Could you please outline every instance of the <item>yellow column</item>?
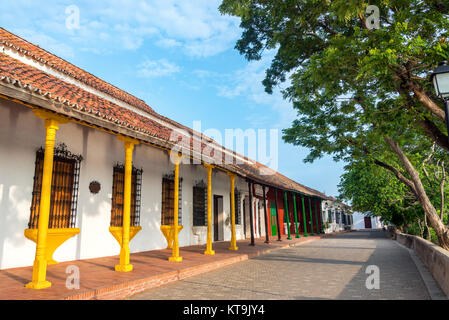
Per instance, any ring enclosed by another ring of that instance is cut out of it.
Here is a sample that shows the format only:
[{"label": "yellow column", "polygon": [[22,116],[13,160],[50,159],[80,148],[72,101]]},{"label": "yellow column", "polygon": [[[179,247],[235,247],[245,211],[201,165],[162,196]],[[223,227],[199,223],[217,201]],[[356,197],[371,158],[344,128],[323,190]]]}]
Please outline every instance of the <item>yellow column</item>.
[{"label": "yellow column", "polygon": [[208,164],[204,164],[207,170],[207,181],[208,179],[207,188],[207,246],[206,250],[204,254],[209,255],[213,255],[216,253],[215,252],[212,248],[211,224],[212,220],[211,215],[212,200],[211,175],[213,167],[213,166]]},{"label": "yellow column", "polygon": [[174,238],[172,251],[172,255],[169,259],[169,261],[179,262],[182,261],[182,257],[179,256],[179,250],[178,229],[178,225],[179,203],[179,166],[181,158],[179,155],[174,158],[175,163],[175,167],[174,188],[174,227],[173,225]]},{"label": "yellow column", "polygon": [[229,250],[238,250],[238,248],[236,244],[235,223],[235,179],[236,175],[232,173],[228,172],[228,174],[230,178],[230,184],[231,204],[231,244]]},{"label": "yellow column", "polygon": [[47,238],[49,218],[51,193],[51,186],[53,166],[53,161],[55,141],[56,132],[59,128],[59,124],[66,123],[69,121],[68,120],[46,111],[35,109],[34,112],[38,117],[45,119],[45,126],[46,132],[43,171],[41,193],[38,227],[35,258],[33,268],[32,281],[26,284],[26,288],[39,289],[47,288],[51,286],[51,282],[46,280],[47,259],[46,255],[47,247]]},{"label": "yellow column", "polygon": [[122,245],[120,253],[120,264],[115,266],[115,271],[128,272],[133,270],[133,266],[130,262],[130,251],[129,247],[130,231],[130,221],[131,199],[132,166],[132,158],[134,146],[138,144],[139,142],[133,139],[121,136],[117,137],[124,142],[125,156],[125,165],[124,188],[124,199],[123,214],[122,237]]}]

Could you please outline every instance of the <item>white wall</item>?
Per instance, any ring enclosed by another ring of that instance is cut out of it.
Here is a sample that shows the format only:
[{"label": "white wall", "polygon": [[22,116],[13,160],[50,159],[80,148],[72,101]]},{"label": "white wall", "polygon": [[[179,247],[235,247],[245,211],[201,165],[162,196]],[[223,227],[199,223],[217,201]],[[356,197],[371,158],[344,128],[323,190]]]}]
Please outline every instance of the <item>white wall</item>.
[{"label": "white wall", "polygon": [[[353,225],[353,229],[365,229],[365,226],[364,219],[366,215],[363,213],[358,212],[354,212],[353,215],[354,224]],[[381,228],[383,227],[383,224],[381,222],[379,217],[371,217],[371,221],[372,229]]]},{"label": "white wall", "polygon": [[[35,253],[35,243],[25,238],[24,233],[29,220],[36,150],[43,146],[45,137],[44,121],[36,117],[29,108],[14,103],[0,100],[0,269],[32,265]],[[56,143],[65,143],[70,152],[83,155],[80,171],[79,195],[76,227],[81,229],[80,234],[68,240],[55,251],[54,258],[58,262],[114,255],[119,254],[120,247],[108,230],[110,221],[113,165],[124,162],[123,144],[116,136],[70,122],[61,126],[56,135]],[[137,145],[134,150],[133,165],[143,169],[140,219],[142,229],[130,243],[131,252],[161,249],[166,247],[166,241],[160,230],[162,191],[162,176],[173,172],[174,167],[165,151],[145,145]],[[199,165],[180,165],[180,175],[183,179],[182,186],[182,222],[184,228],[179,235],[180,246],[197,244],[192,227],[193,221],[192,212],[193,184],[202,179],[207,182],[206,169]],[[224,221],[230,219],[229,178],[226,173],[214,169],[212,177],[212,195],[223,195]],[[91,194],[88,187],[92,180],[100,181],[101,189],[98,194]],[[231,237],[231,223],[223,226],[224,240],[229,241]],[[236,186],[243,191],[246,185],[243,179],[236,178]],[[236,226],[237,239],[243,238],[242,226]],[[205,238],[199,241],[205,243]]]}]

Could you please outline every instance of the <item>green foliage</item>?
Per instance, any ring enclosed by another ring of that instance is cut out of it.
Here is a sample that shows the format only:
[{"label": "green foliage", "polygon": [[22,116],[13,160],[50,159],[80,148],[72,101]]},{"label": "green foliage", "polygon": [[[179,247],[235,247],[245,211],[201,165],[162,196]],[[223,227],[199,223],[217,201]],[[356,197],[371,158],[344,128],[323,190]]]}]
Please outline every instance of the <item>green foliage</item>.
[{"label": "green foliage", "polygon": [[[442,162],[448,163],[448,153],[439,148],[432,152],[434,141],[448,149],[445,125],[441,117],[435,117],[434,103],[441,106],[441,102],[435,96],[429,76],[440,61],[449,57],[449,46],[446,40],[449,33],[449,2],[439,0],[304,0],[223,0],[219,9],[224,14],[230,14],[241,18],[242,38],[237,41],[236,49],[249,60],[259,60],[266,50],[274,50],[276,54],[263,82],[266,91],[271,94],[275,86],[285,81],[287,86],[283,93],[297,111],[297,116],[290,128],[283,130],[285,142],[309,148],[310,152],[304,161],[311,162],[325,154],[332,155],[336,161],[345,160],[348,164],[340,186],[343,198],[350,200],[357,210],[372,212],[395,224],[411,228],[423,218],[423,211],[410,194],[410,190],[389,172],[379,167],[379,163],[396,168],[399,173],[407,178],[407,173],[385,141],[386,136],[397,142],[420,174],[426,192],[435,208],[439,208],[440,196],[437,180],[434,176]],[[366,24],[368,4],[379,6],[381,29],[369,30]],[[428,99],[419,99],[418,93]],[[431,173],[426,177],[425,168]]]},{"label": "green foliage", "polygon": [[[312,161],[326,153],[334,155],[336,160],[352,158],[359,155],[348,141],[384,149],[383,135],[397,136],[399,142],[407,141],[409,135],[422,134],[422,129],[417,127],[417,120],[431,117],[430,112],[417,101],[410,102],[411,84],[416,85],[428,92],[433,92],[432,84],[428,80],[427,76],[442,59],[448,56],[448,45],[445,41],[449,27],[448,13],[449,5],[436,1],[407,0],[369,1],[380,8],[382,25],[379,30],[364,29],[365,10],[368,5],[366,1],[328,0],[281,1],[277,0],[224,0],[220,8],[221,12],[241,17],[242,36],[235,46],[249,60],[258,60],[266,49],[276,50],[276,54],[263,82],[267,92],[271,93],[276,85],[289,79],[288,87],[283,91],[286,99],[290,99],[299,116],[289,129],[284,130],[284,141],[309,148],[310,152],[305,161]],[[444,128],[444,121],[436,120],[435,125],[440,129]],[[399,89],[407,94],[400,94]]]},{"label": "green foliage", "polygon": [[[392,224],[406,231],[411,234],[422,236],[426,234],[424,218],[424,212],[416,198],[405,185],[398,180],[393,178],[391,173],[369,161],[354,161],[345,166],[345,172],[342,176],[339,186],[340,200],[345,201],[352,201],[352,206],[353,210],[363,212],[370,212],[375,216],[379,216],[384,221]],[[439,190],[435,187],[436,179],[425,179],[424,184],[427,194],[435,205],[440,206],[441,200]],[[434,165],[425,163],[425,167],[428,172],[433,172],[438,169]],[[449,191],[449,186],[445,186],[445,194]],[[447,214],[443,220],[447,222]],[[444,211],[447,212],[447,202]],[[421,173],[425,175],[422,168]]]},{"label": "green foliage", "polygon": [[[354,162],[345,167],[346,171],[342,176],[341,183],[339,184],[340,200],[351,200],[353,210],[363,212],[371,212],[375,216],[380,216],[385,221],[400,227],[407,225],[416,217],[412,211],[417,208],[413,203],[415,199],[410,199],[409,192],[406,186],[396,179],[391,179],[390,173],[372,163],[360,162]],[[410,206],[414,209],[403,209]]]}]

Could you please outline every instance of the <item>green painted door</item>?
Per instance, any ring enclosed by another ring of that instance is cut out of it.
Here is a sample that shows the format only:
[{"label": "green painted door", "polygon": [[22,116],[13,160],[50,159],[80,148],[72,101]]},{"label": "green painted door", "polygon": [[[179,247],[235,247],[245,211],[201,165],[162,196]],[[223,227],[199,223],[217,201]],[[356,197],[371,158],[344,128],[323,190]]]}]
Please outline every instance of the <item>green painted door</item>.
[{"label": "green painted door", "polygon": [[274,202],[272,202],[270,203],[270,207],[271,217],[270,215],[271,230],[272,236],[276,236],[277,234],[276,214],[276,207]]}]

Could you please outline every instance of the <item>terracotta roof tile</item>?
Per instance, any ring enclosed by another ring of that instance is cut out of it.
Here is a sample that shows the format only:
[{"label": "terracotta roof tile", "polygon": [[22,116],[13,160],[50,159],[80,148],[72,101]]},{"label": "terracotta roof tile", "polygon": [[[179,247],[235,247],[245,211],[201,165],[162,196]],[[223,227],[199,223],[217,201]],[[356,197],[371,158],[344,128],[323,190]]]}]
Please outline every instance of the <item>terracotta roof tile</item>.
[{"label": "terracotta roof tile", "polygon": [[124,91],[104,81],[80,68],[33,44],[15,35],[0,27],[0,43],[7,47],[11,47],[38,62],[46,64],[49,67],[65,74],[89,86],[140,109],[149,112],[153,111],[143,100],[139,99]]},{"label": "terracotta roof tile", "polygon": [[[143,132],[169,142],[173,130],[165,125],[118,105],[111,101],[83,89],[73,84],[66,82],[29,65],[21,62],[4,53],[0,53],[0,80],[13,84],[49,98],[55,99],[82,112],[86,112],[107,120],[117,125],[125,126],[134,130]],[[147,106],[144,102],[73,65],[30,43],[0,28],[0,41],[3,45],[12,47],[37,61],[41,61],[49,66],[74,78],[94,88],[131,105],[145,111],[173,127],[185,130],[191,135],[195,133],[193,130],[159,114]],[[287,190],[295,190],[302,193],[325,199],[329,198],[320,192],[302,185],[263,165],[252,160],[251,163],[228,165],[226,166],[232,170],[260,182]],[[188,148],[193,148],[193,139],[189,136],[184,146]],[[226,150],[249,161],[249,158],[239,155],[231,150]],[[265,175],[261,174],[261,170],[271,174]],[[212,142],[219,148],[224,148],[215,142]],[[208,141],[214,141],[202,135]],[[203,142],[202,149],[207,146]]]}]

